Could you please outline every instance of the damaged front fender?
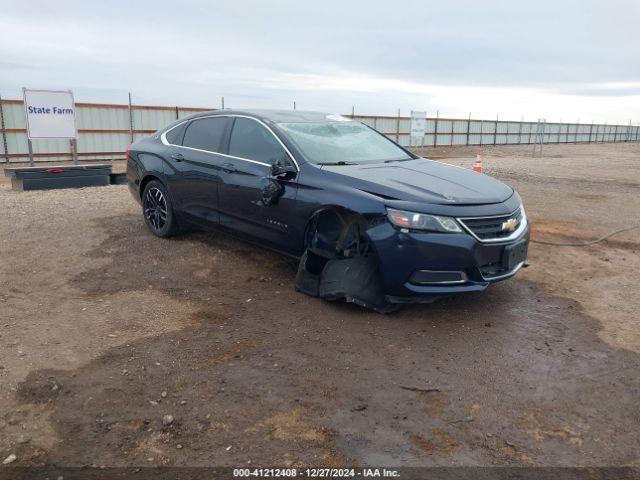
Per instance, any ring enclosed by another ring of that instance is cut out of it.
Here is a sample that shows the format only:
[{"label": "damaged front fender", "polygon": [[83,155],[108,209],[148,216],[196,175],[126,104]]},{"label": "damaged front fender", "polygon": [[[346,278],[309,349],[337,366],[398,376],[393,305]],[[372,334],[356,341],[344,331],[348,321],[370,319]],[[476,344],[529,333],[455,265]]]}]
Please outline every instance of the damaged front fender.
[{"label": "damaged front fender", "polygon": [[385,313],[396,309],[385,301],[383,284],[380,274],[377,260],[368,243],[365,233],[370,223],[359,215],[344,211],[331,211],[315,219],[313,229],[308,240],[308,245],[301,259],[296,277],[296,289],[301,292],[328,300],[343,300]]}]

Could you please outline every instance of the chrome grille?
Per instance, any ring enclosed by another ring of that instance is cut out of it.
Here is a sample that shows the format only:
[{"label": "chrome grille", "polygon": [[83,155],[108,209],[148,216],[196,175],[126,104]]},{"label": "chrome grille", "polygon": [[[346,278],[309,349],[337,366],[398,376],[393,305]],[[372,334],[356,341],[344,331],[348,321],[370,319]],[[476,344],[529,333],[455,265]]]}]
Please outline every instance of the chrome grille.
[{"label": "chrome grille", "polygon": [[[482,217],[462,218],[458,219],[465,229],[479,240],[485,242],[493,242],[512,239],[520,233],[519,231],[526,219],[523,215],[521,207],[511,214],[507,215],[488,217]],[[515,220],[515,228],[512,230],[506,229],[502,226],[511,219]]]}]

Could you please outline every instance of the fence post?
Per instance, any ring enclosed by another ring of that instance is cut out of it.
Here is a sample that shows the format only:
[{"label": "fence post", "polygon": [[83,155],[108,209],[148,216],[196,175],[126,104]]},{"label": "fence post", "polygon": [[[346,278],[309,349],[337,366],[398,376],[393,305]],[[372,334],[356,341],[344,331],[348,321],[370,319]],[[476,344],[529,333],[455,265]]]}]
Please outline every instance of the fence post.
[{"label": "fence post", "polygon": [[484,124],[483,120],[480,120],[480,139],[479,146],[482,146],[483,136],[483,124]]},{"label": "fence post", "polygon": [[[569,130],[567,133],[567,141],[570,142],[569,139]],[[576,134],[574,131],[574,142],[572,143],[575,143],[576,138]],[[572,125],[575,127],[576,127],[576,133],[577,131],[577,125],[575,124]]]},{"label": "fence post", "polygon": [[130,122],[130,135],[131,143],[135,142],[134,141],[134,122],[132,106],[132,99],[130,91],[128,94],[128,103]]},{"label": "fence post", "polygon": [[519,125],[518,137],[518,141],[517,143],[518,145],[521,144],[522,129],[523,125],[523,121],[524,119],[522,115]]},{"label": "fence post", "polygon": [[34,164],[33,149],[32,140],[28,138],[27,139],[28,146],[28,150],[29,162],[32,167]]},{"label": "fence post", "polygon": [[70,146],[72,155],[73,163],[78,166],[78,152],[77,139],[75,138],[70,140]]},{"label": "fence post", "polygon": [[497,139],[498,119],[498,115],[500,114],[497,114],[496,117],[494,131],[494,135],[493,144],[495,147]]},{"label": "fence post", "polygon": [[468,121],[467,121],[466,140],[466,146],[469,146],[470,127],[471,117],[471,112],[469,112]]},{"label": "fence post", "polygon": [[455,122],[452,118],[451,123],[451,131],[450,146],[453,146],[454,142],[454,126]]},{"label": "fence post", "polygon": [[175,108],[175,112],[176,120],[180,119],[179,118],[179,108],[177,105]]},{"label": "fence post", "polygon": [[592,122],[590,126],[589,133],[588,143],[591,143],[592,132],[593,128],[593,119]]},{"label": "fence post", "polygon": [[400,108],[398,110],[396,126],[396,141],[399,145],[400,141],[400,117],[401,113]]},{"label": "fence post", "polygon": [[433,146],[436,147],[437,145],[438,124],[439,114],[439,110],[437,110],[436,119],[435,117],[434,133],[434,137]]},{"label": "fence post", "polygon": [[618,123],[617,123],[615,128],[614,139],[614,143],[617,142],[618,127]]},{"label": "fence post", "polygon": [[0,94],[0,129],[2,130],[3,152],[4,153],[5,163],[9,163],[8,148],[6,133],[5,121],[4,116],[2,98]]}]

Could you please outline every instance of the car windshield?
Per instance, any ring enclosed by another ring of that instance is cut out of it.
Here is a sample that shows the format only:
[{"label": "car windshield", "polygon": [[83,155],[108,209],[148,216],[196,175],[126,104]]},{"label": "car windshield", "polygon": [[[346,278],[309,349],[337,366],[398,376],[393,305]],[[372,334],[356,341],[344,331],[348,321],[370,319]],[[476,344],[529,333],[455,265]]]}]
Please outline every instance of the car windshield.
[{"label": "car windshield", "polygon": [[377,163],[388,161],[399,161],[412,159],[407,153],[385,137],[377,132],[359,122],[351,121],[338,121],[334,122],[319,122],[283,123],[278,124],[279,128],[294,142],[309,161],[318,164],[332,164],[337,165],[354,164]]}]

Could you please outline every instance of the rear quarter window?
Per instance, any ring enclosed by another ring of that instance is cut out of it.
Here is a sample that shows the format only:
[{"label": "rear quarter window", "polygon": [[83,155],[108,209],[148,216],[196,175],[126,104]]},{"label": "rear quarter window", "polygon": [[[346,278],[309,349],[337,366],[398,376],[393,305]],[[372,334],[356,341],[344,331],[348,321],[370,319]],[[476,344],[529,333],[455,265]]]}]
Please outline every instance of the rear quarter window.
[{"label": "rear quarter window", "polygon": [[221,146],[221,142],[223,138],[228,121],[227,117],[209,117],[207,118],[197,119],[193,120],[187,125],[182,144],[183,146],[213,152],[220,152]]},{"label": "rear quarter window", "polygon": [[182,145],[182,142],[186,125],[186,123],[177,126],[165,133],[165,137],[168,143],[175,145]]}]

